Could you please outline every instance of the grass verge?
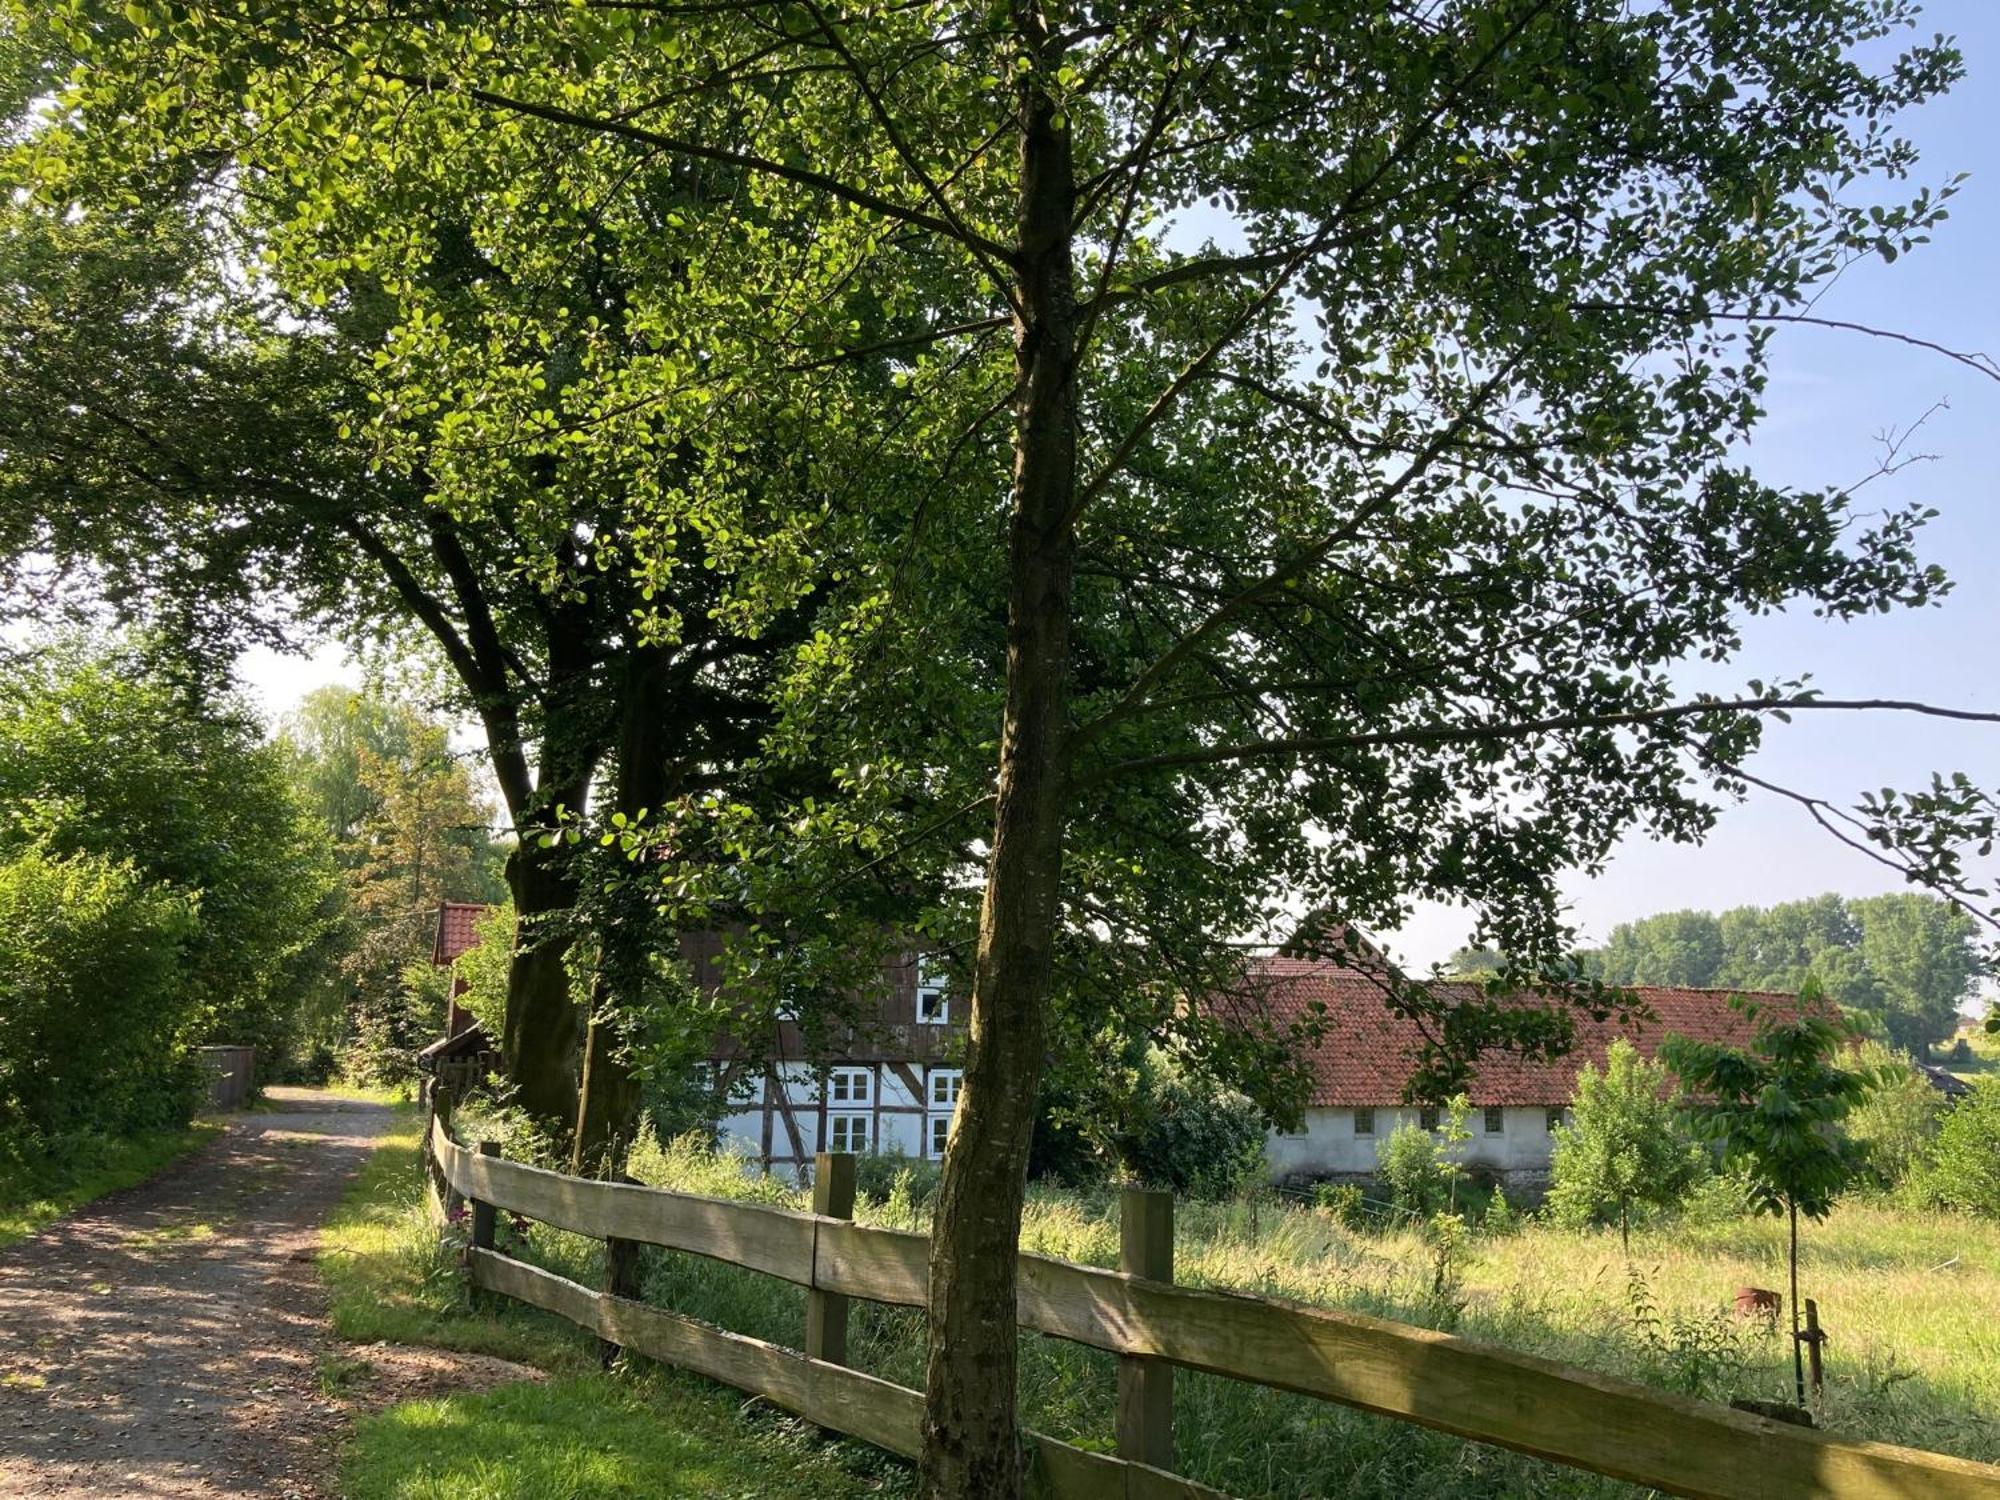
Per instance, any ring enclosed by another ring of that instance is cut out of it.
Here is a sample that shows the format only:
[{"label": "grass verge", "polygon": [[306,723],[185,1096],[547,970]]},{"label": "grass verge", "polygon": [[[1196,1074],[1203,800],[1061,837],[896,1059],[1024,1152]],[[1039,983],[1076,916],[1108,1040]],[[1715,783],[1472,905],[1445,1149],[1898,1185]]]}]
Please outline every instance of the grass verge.
[{"label": "grass verge", "polygon": [[183,1129],[94,1142],[88,1151],[57,1167],[16,1175],[0,1173],[0,1249],[26,1238],[57,1219],[94,1200],[142,1182],[210,1140],[222,1127],[215,1121],[198,1121]]},{"label": "grass verge", "polygon": [[[459,1273],[424,1213],[417,1117],[407,1109],[356,1177],[324,1230],[320,1263],[334,1330],[344,1340],[422,1345],[503,1357],[548,1370],[553,1378],[472,1394],[406,1402],[361,1419],[342,1467],[343,1500],[623,1500],[627,1497],[724,1497],[728,1500],[847,1500],[908,1493],[908,1471],[896,1461],[856,1443],[827,1441],[806,1425],[701,1379],[641,1363],[609,1373],[598,1371],[595,1342],[562,1320],[512,1303],[474,1308]],[[593,1246],[572,1236],[553,1236],[517,1250],[582,1279],[591,1279]],[[345,1387],[337,1360],[322,1372],[323,1386]]]}]

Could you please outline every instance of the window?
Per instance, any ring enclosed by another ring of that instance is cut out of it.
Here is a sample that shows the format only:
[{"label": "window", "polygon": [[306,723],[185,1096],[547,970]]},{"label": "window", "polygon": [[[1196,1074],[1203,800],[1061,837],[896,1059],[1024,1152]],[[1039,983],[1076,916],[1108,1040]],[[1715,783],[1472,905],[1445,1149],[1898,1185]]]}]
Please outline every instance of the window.
[{"label": "window", "polygon": [[961,1069],[932,1069],[929,1075],[929,1089],[928,1100],[930,1108],[948,1111],[955,1109],[959,1095],[962,1077]]},{"label": "window", "polygon": [[1483,1112],[1485,1134],[1496,1135],[1504,1133],[1504,1109],[1500,1107],[1486,1107]]},{"label": "window", "polygon": [[1419,1127],[1423,1130],[1429,1132],[1436,1132],[1439,1127],[1439,1110],[1435,1107],[1424,1107],[1419,1110]]},{"label": "window", "polygon": [[1353,1131],[1356,1136],[1372,1136],[1375,1132],[1375,1111],[1371,1108],[1358,1108],[1353,1111]]},{"label": "window", "polygon": [[1565,1117],[1565,1110],[1560,1107],[1548,1109],[1546,1113],[1546,1127],[1551,1133],[1564,1123]]},{"label": "window", "polygon": [[831,1152],[866,1153],[870,1148],[871,1116],[864,1114],[829,1114],[826,1149]]},{"label": "window", "polygon": [[950,1008],[944,972],[932,960],[920,955],[917,961],[917,976],[916,998],[918,1023],[926,1025],[948,1025]]},{"label": "window", "polygon": [[927,1154],[934,1158],[943,1158],[955,1118],[949,1114],[931,1114],[927,1120]]},{"label": "window", "polygon": [[873,1098],[872,1087],[873,1079],[871,1070],[866,1068],[835,1068],[829,1076],[827,1103],[837,1105],[869,1105]]}]

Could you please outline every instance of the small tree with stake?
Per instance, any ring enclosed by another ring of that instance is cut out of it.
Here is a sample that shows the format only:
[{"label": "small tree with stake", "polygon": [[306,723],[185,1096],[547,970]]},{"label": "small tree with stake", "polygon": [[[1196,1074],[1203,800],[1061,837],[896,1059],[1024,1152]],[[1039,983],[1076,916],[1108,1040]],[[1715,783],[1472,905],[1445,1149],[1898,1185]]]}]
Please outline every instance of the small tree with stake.
[{"label": "small tree with stake", "polygon": [[[1814,1221],[1822,1220],[1865,1162],[1865,1148],[1845,1135],[1841,1122],[1869,1096],[1878,1079],[1871,1070],[1843,1068],[1837,1061],[1850,1032],[1824,1005],[1815,985],[1808,984],[1796,1012],[1770,1016],[1761,1023],[1749,1050],[1670,1036],[1659,1051],[1688,1091],[1682,1105],[1697,1134],[1720,1145],[1724,1161],[1746,1169],[1753,1206],[1789,1222],[1788,1252],[1796,1397],[1801,1408],[1806,1403],[1798,1282],[1798,1223],[1801,1212]],[[1754,1022],[1760,1008],[1739,998],[1734,1004]]]}]

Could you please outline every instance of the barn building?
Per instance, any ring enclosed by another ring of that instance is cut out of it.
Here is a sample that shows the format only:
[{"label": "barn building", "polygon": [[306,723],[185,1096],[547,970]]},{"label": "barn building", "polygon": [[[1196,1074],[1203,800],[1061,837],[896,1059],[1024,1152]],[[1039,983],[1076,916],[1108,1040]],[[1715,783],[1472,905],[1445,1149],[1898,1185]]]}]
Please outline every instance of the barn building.
[{"label": "barn building", "polygon": [[[1438,1112],[1401,1102],[1423,1039],[1415,1021],[1394,1015],[1384,1002],[1389,988],[1386,970],[1365,957],[1346,964],[1315,958],[1278,955],[1250,960],[1242,990],[1230,998],[1283,1029],[1323,1015],[1324,1031],[1306,1055],[1312,1086],[1301,1130],[1269,1134],[1265,1155],[1275,1180],[1362,1179],[1376,1174],[1378,1146],[1403,1122],[1436,1129]],[[1768,1006],[1795,1006],[1796,996],[1734,990],[1634,987],[1649,1019],[1595,1021],[1581,1011],[1575,1015],[1575,1046],[1555,1062],[1531,1062],[1512,1055],[1488,1055],[1469,1090],[1471,1139],[1461,1147],[1461,1160],[1507,1181],[1530,1185],[1546,1182],[1556,1130],[1573,1099],[1578,1072],[1587,1064],[1602,1070],[1611,1042],[1623,1036],[1650,1059],[1668,1034],[1740,1046],[1753,1040],[1755,1025],[1729,1002],[1736,994]]]}]

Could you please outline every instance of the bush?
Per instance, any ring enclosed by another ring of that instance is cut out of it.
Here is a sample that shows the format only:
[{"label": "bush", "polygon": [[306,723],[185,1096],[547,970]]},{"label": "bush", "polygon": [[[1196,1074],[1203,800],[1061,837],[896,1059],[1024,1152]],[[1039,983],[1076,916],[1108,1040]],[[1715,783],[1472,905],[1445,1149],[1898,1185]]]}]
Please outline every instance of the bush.
[{"label": "bush", "polygon": [[1367,1226],[1366,1198],[1363,1189],[1357,1184],[1319,1183],[1314,1188],[1314,1206],[1346,1228],[1361,1229]]},{"label": "bush", "polygon": [[1414,1123],[1404,1122],[1378,1145],[1378,1173],[1396,1207],[1426,1219],[1443,1211],[1450,1201],[1455,1170],[1445,1158],[1440,1140]]},{"label": "bush", "polygon": [[2000,1083],[1985,1081],[1974,1086],[1973,1092],[1948,1110],[1925,1160],[1911,1180],[1915,1194],[1927,1203],[2000,1219]]},{"label": "bush", "polygon": [[1570,1124],[1556,1127],[1548,1210],[1558,1222],[1573,1226],[1616,1222],[1627,1242],[1634,1211],[1674,1207],[1707,1171],[1707,1157],[1682,1127],[1668,1098],[1670,1074],[1663,1065],[1645,1060],[1631,1043],[1621,1038],[1610,1045],[1603,1073],[1586,1064],[1579,1075]]},{"label": "bush", "polygon": [[195,929],[193,905],[177,893],[144,882],[132,865],[86,854],[58,858],[31,844],[0,865],[0,1133],[15,1150],[58,1155],[62,1138],[95,1132],[126,1133],[179,1126],[189,1118],[202,1095],[203,1073],[187,1046],[188,1034],[200,1021],[199,1007],[181,983],[181,951]]},{"label": "bush", "polygon": [[1263,1114],[1249,1099],[1186,1070],[1177,1061],[1157,1053],[1149,1057],[1143,1073],[1137,1123],[1121,1144],[1126,1169],[1148,1185],[1169,1190],[1181,1196],[1212,1199],[1227,1196],[1263,1174],[1266,1129]]},{"label": "bush", "polygon": [[386,993],[363,993],[356,1002],[353,1020],[353,1036],[346,1052],[344,1070],[350,1081],[366,1086],[395,1088],[412,1085],[417,1078],[416,1054],[442,1034],[451,972],[422,961],[404,967],[400,983]]},{"label": "bush", "polygon": [[1868,1168],[1879,1186],[1889,1190],[1899,1187],[1920,1164],[1937,1133],[1947,1106],[1941,1094],[1903,1059],[1879,1044],[1871,1043],[1860,1048],[1860,1062],[1877,1071],[1884,1080],[1848,1118],[1849,1134],[1868,1148]]},{"label": "bush", "polygon": [[905,1201],[918,1209],[926,1209],[935,1195],[941,1176],[939,1163],[908,1156],[899,1151],[866,1152],[856,1158],[856,1188],[858,1197],[876,1205],[888,1204],[892,1198]]}]

